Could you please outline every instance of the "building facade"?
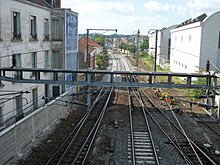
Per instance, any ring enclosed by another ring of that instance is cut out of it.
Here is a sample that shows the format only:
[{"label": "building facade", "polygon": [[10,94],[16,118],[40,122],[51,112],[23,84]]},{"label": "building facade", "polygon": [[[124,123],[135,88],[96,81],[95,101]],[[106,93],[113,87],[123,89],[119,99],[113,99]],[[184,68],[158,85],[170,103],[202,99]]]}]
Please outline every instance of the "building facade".
[{"label": "building facade", "polygon": [[162,28],[162,29],[158,31],[157,52],[157,63],[156,61],[157,65],[158,65],[165,69],[169,69],[170,67],[170,57],[171,41],[171,37],[170,30],[174,29],[176,26],[177,25],[172,25],[174,26],[171,26],[167,28]]},{"label": "building facade", "polygon": [[220,66],[220,22],[218,21],[220,18],[220,12],[217,12],[209,16],[205,14],[201,15],[197,18],[191,19],[185,21],[175,28],[176,29],[171,30],[171,51],[170,68],[172,72],[180,72],[193,73],[198,72],[201,70],[205,70],[206,66],[206,61],[209,59],[211,63],[210,70],[217,71]]},{"label": "building facade", "polygon": [[[76,69],[77,65],[77,54],[78,48],[77,44],[78,36],[78,14],[65,9],[55,8],[60,6],[60,1],[56,1],[59,4],[54,3],[55,1],[33,0],[0,0],[0,63],[1,67],[24,68],[68,68]],[[0,128],[1,130],[31,113],[47,103],[51,97],[55,97],[68,89],[65,86],[59,87],[47,84],[31,84],[13,83],[2,81],[0,84],[0,89],[2,94],[0,97]],[[40,76],[46,79],[52,76],[50,73],[46,73]],[[29,75],[25,74],[24,76],[28,76],[34,78],[36,74],[32,73]],[[63,75],[62,78],[70,78],[70,75]],[[13,76],[19,76],[16,72]],[[62,22],[56,21],[57,20],[62,20]],[[71,17],[68,15],[75,15]]]}]

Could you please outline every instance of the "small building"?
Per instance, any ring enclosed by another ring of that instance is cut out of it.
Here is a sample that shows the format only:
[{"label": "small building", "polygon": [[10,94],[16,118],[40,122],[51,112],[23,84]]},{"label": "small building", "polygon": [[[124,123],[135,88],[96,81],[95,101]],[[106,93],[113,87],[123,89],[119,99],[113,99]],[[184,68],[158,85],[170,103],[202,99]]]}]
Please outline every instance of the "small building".
[{"label": "small building", "polygon": [[217,12],[209,16],[203,14],[193,19],[189,19],[183,22],[175,28],[176,29],[171,30],[171,47],[170,68],[171,72],[178,72],[193,73],[198,72],[201,70],[205,70],[207,60],[209,59],[211,64],[210,69],[216,72],[220,66],[220,12]]},{"label": "small building", "polygon": [[[143,35],[139,35],[139,37],[139,47],[141,43],[142,44],[144,42],[144,38]],[[134,35],[136,36],[133,36],[133,40],[136,46],[137,43],[138,37],[138,35]]]},{"label": "small building", "polygon": [[[89,53],[88,59],[89,57],[88,66],[89,68],[96,69],[96,55],[101,53],[101,47],[97,42],[90,38],[89,37],[88,43],[89,47],[88,48],[88,55]],[[85,36],[80,39],[79,39],[78,43],[79,57],[79,62],[78,64],[80,69],[86,69],[87,65],[86,63],[87,57],[87,52],[86,54],[87,48],[87,37]]]}]

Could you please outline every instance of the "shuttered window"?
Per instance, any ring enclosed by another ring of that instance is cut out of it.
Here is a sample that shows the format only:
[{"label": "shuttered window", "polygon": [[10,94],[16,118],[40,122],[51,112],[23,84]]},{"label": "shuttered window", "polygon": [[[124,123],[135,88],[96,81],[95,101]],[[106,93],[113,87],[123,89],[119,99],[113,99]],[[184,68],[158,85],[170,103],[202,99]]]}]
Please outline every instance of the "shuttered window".
[{"label": "shuttered window", "polygon": [[52,20],[52,39],[55,40],[60,40],[60,21],[58,20]]},{"label": "shuttered window", "polygon": [[53,51],[53,55],[52,66],[54,68],[61,68],[62,64],[61,66],[62,63],[60,59],[59,51]]},{"label": "shuttered window", "polygon": [[21,39],[21,35],[20,24],[20,13],[18,12],[13,12],[13,39]]},{"label": "shuttered window", "polygon": [[31,35],[33,39],[37,39],[37,29],[36,16],[31,16]]},{"label": "shuttered window", "polygon": [[47,49],[45,52],[45,63],[44,67],[47,68],[49,68],[49,51]]},{"label": "shuttered window", "polygon": [[32,68],[37,68],[37,53],[36,52],[32,52]]},{"label": "shuttered window", "polygon": [[50,20],[46,19],[44,21],[44,33],[45,39],[49,39],[49,21]]}]

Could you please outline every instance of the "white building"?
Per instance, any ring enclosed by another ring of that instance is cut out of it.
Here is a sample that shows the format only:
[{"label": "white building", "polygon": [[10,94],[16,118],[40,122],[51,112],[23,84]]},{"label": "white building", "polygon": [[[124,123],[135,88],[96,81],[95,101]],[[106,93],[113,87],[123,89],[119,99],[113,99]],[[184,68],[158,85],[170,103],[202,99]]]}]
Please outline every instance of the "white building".
[{"label": "white building", "polygon": [[157,52],[157,65],[158,65],[165,69],[169,69],[170,67],[170,53],[171,41],[171,37],[170,30],[174,29],[176,26],[177,25],[172,25],[174,26],[171,26],[167,28],[162,28],[162,29],[158,31]]},{"label": "white building", "polygon": [[[21,1],[11,0],[0,0],[0,29],[1,33],[0,38],[1,38],[0,45],[0,63],[1,67],[30,68],[37,68],[48,67],[52,64],[50,62],[51,54],[51,45],[50,38],[51,33],[50,29],[51,21],[49,6],[48,7],[34,3],[25,0]],[[43,96],[47,91],[49,96],[51,90],[48,85],[26,84],[14,83],[6,82],[2,82],[0,89],[1,91],[5,91],[5,94],[16,93],[9,95],[5,96],[1,96],[0,105],[0,123],[5,123],[1,125],[9,124],[22,118],[28,113],[36,109],[44,103],[44,100],[38,98]],[[31,92],[26,94],[19,93],[22,91],[26,91]],[[30,74],[29,76],[34,78],[34,74]],[[15,72],[14,74],[16,77],[17,75]],[[47,77],[46,73],[44,76]]]},{"label": "white building", "polygon": [[150,56],[154,56],[155,55],[155,51],[156,39],[156,31],[152,32],[149,36],[149,54]]},{"label": "white building", "polygon": [[170,68],[172,72],[179,72],[194,73],[200,70],[205,70],[206,64],[207,59],[209,59],[211,63],[210,69],[216,71],[216,67],[220,68],[220,12],[217,12],[207,17],[205,13],[194,19],[190,19],[182,23],[178,26],[175,29],[171,30],[171,49]]},{"label": "white building", "polygon": [[[60,7],[60,0],[56,1],[58,4],[50,4],[50,1],[38,0],[0,0],[0,67],[27,68],[59,68],[76,69],[77,65],[78,43],[78,14],[66,9],[53,8],[53,6]],[[55,97],[57,96],[66,90],[65,86],[62,87],[48,84],[30,84],[14,83],[3,81],[0,84],[0,129],[11,124],[19,120],[49,101],[46,99],[42,99],[43,96],[47,97]],[[40,76],[48,79],[52,76],[50,73],[46,73]],[[35,77],[34,73],[31,74],[27,73],[23,76]],[[71,79],[71,75],[66,75],[62,78]],[[18,76],[16,72],[13,76]],[[51,0],[51,3],[56,2]],[[26,90],[29,93],[25,93]]]},{"label": "white building", "polygon": [[[169,69],[170,59],[170,53],[171,37],[170,30],[171,30],[177,26],[175,25],[174,25],[167,28],[163,28],[157,31],[158,34],[157,39],[157,62],[156,60],[157,65],[158,65],[165,69]],[[149,54],[152,56],[156,55],[155,54],[156,35],[156,31],[154,31],[154,32],[150,34],[149,39]]]}]

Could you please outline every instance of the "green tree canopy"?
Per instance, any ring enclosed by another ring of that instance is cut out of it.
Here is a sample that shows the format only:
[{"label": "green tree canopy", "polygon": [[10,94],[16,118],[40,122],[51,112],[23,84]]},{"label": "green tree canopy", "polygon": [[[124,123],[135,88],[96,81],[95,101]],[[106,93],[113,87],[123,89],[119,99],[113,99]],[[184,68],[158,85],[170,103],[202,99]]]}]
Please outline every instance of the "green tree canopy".
[{"label": "green tree canopy", "polygon": [[144,49],[148,49],[149,47],[149,43],[145,40],[147,39],[144,39],[142,44],[140,44],[141,51],[144,51]]}]

